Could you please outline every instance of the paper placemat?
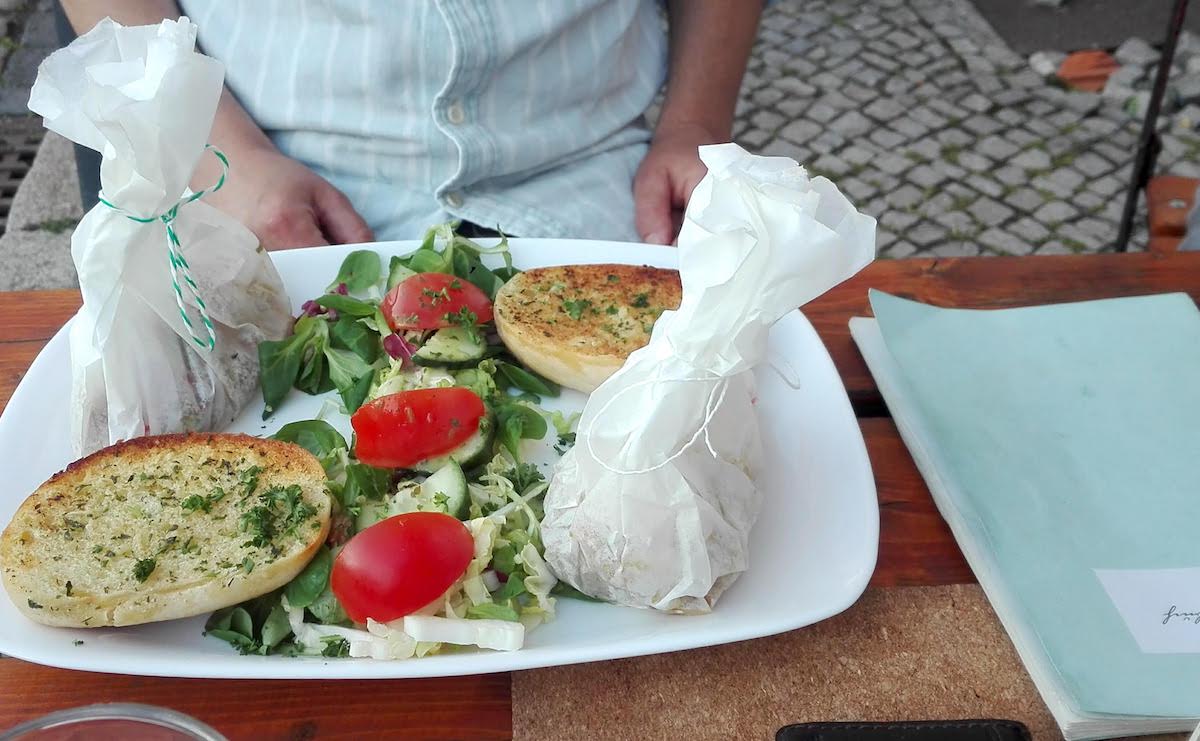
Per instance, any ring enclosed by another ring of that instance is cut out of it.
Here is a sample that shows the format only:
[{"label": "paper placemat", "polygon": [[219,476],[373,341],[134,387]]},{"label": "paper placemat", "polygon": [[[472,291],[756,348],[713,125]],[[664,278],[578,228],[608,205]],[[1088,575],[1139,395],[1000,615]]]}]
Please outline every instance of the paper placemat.
[{"label": "paper placemat", "polygon": [[[790,723],[818,721],[870,721],[928,719],[999,718],[1023,721],[1038,740],[1063,738],[979,587],[974,585],[869,589],[855,606],[827,621],[782,635],[718,647],[654,656],[521,672],[513,674],[513,727],[515,739],[631,739],[636,738],[773,739],[777,729]],[[1160,739],[1185,739],[1187,735],[1177,734]]]}]

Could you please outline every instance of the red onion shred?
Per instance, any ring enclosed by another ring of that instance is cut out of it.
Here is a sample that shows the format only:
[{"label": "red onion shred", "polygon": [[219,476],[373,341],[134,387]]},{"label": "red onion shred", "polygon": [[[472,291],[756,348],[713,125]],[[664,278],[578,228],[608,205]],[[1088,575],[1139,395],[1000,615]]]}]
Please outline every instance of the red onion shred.
[{"label": "red onion shred", "polygon": [[302,315],[310,317],[326,313],[326,309],[320,305],[314,300],[307,300],[301,305]]},{"label": "red onion shred", "polygon": [[383,338],[383,347],[390,357],[394,359],[401,359],[405,362],[409,362],[417,348],[398,334],[393,333]]}]

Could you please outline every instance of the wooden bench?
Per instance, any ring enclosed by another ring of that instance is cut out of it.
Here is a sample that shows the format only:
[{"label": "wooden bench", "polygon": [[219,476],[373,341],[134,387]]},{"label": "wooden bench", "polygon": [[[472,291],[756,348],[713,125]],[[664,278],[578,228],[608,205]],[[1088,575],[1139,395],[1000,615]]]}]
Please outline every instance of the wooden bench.
[{"label": "wooden bench", "polygon": [[1149,231],[1148,251],[1161,253],[1177,251],[1186,233],[1187,227],[1187,218],[1193,205],[1200,179],[1168,175],[1160,175],[1150,179],[1146,189],[1146,194]]}]

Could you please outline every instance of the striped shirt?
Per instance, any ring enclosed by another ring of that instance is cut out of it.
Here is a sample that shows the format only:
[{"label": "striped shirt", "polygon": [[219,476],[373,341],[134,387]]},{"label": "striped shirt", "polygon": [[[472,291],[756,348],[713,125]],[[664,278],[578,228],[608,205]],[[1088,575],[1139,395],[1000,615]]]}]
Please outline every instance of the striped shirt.
[{"label": "striped shirt", "polygon": [[656,0],[180,0],[181,10],[198,24],[202,51],[224,62],[228,87],[283,153],[302,162],[344,192],[380,239],[418,238],[429,225],[456,218],[522,236],[634,240],[632,179],[651,138],[643,116],[665,79],[667,43]]}]

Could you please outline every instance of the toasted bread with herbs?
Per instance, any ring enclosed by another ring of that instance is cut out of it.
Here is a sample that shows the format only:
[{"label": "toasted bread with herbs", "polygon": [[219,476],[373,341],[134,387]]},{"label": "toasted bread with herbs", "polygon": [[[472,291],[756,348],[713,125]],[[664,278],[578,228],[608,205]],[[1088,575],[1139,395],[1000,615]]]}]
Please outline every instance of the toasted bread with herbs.
[{"label": "toasted bread with herbs", "polygon": [[307,450],[289,443],[231,434],[149,436],[113,445],[76,462],[43,484],[22,504],[0,538],[0,566],[5,589],[20,611],[36,622],[57,626],[84,627],[120,626],[199,615],[261,595],[286,584],[302,570],[326,538],[331,510],[323,467]]},{"label": "toasted bread with herbs", "polygon": [[499,292],[494,305],[495,325],[506,347],[529,368],[566,387],[590,393],[619,368],[633,351],[647,344],[655,321],[664,310],[677,309],[682,296],[678,271],[627,265],[604,264],[549,267],[530,270],[513,277]]}]

